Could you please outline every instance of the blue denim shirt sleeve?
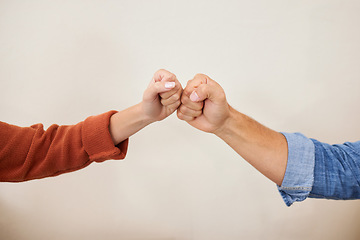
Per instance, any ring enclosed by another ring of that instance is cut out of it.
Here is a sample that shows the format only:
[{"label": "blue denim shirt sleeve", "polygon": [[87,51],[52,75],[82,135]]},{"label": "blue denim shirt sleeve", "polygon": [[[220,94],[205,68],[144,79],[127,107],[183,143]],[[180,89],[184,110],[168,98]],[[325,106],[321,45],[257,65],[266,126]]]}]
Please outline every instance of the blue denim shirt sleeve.
[{"label": "blue denim shirt sleeve", "polygon": [[341,144],[330,145],[313,139],[311,139],[315,145],[315,157],[314,182],[312,190],[309,197],[316,198],[336,199],[347,200],[360,198],[360,141],[352,143],[348,142]]},{"label": "blue denim shirt sleeve", "polygon": [[320,142],[314,139],[310,139],[299,133],[281,133],[286,137],[288,145],[288,160],[286,170],[282,184],[278,189],[287,206],[289,206],[297,201],[304,201],[307,197],[314,198],[339,199],[343,200],[356,199],[360,199],[360,141],[351,143],[347,142],[343,144],[338,144],[332,145]]},{"label": "blue denim shirt sleeve", "polygon": [[281,186],[278,186],[278,189],[284,201],[287,206],[291,206],[294,202],[298,201],[302,201],[306,199],[309,195],[312,189],[314,178],[315,154],[315,147],[313,141],[306,137],[300,133],[282,133],[286,138],[288,146],[288,160],[286,170],[283,181]]}]

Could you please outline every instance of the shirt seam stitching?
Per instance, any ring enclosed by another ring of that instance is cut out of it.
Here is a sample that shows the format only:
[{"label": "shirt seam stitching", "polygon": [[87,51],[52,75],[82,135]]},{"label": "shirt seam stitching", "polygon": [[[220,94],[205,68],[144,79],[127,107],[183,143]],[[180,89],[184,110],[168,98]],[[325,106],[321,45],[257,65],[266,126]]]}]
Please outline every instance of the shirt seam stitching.
[{"label": "shirt seam stitching", "polygon": [[281,185],[280,189],[283,190],[305,190],[309,191],[313,188],[311,187],[282,187]]}]

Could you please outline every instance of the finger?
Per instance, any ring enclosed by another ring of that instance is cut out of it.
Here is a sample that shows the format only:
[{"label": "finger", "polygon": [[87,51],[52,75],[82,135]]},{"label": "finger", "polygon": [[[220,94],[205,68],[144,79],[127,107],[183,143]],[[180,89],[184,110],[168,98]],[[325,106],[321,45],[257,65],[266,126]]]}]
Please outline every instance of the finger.
[{"label": "finger", "polygon": [[202,84],[195,89],[190,95],[190,100],[194,102],[199,102],[208,99],[214,102],[221,102],[225,100],[226,100],[225,94],[223,90],[219,84],[212,80],[208,79],[208,81],[206,84]]},{"label": "finger", "polygon": [[181,105],[178,109],[178,111],[180,111],[183,115],[193,117],[198,117],[202,114],[202,110],[194,110],[187,107],[185,105]]},{"label": "finger", "polygon": [[167,106],[166,107],[167,111],[168,109],[169,115],[173,113],[174,111],[178,109],[178,108],[181,104],[181,102],[179,101],[177,101]]},{"label": "finger", "polygon": [[149,86],[145,91],[144,96],[144,100],[151,100],[157,98],[158,98],[159,94],[162,93],[167,92],[171,90],[175,87],[175,82],[152,82]]},{"label": "finger", "polygon": [[185,115],[180,111],[178,109],[177,113],[177,117],[181,120],[188,121],[186,122],[194,120],[196,118],[189,116]]},{"label": "finger", "polygon": [[186,106],[191,109],[196,110],[202,110],[203,106],[203,101],[195,102],[190,99],[188,95],[182,94],[181,99],[182,104]]},{"label": "finger", "polygon": [[183,90],[181,85],[179,81],[177,79],[174,81],[170,81],[164,80],[164,82],[173,82],[175,83],[175,87],[170,91],[162,93],[160,95],[161,98],[166,99],[178,92],[179,92],[181,96],[181,94]]},{"label": "finger", "polygon": [[155,82],[166,81],[175,81],[177,79],[175,75],[175,74],[172,73],[164,69],[161,69],[159,70],[154,74],[153,79]]},{"label": "finger", "polygon": [[194,90],[196,88],[202,84],[206,84],[209,78],[209,77],[203,74],[196,74],[193,79],[188,81],[186,86],[184,90],[184,94],[188,96],[190,96],[190,95]]},{"label": "finger", "polygon": [[177,101],[181,102],[180,101],[181,95],[181,91],[178,91],[166,99],[162,98],[161,97],[161,101],[162,105],[166,106],[171,104]]}]

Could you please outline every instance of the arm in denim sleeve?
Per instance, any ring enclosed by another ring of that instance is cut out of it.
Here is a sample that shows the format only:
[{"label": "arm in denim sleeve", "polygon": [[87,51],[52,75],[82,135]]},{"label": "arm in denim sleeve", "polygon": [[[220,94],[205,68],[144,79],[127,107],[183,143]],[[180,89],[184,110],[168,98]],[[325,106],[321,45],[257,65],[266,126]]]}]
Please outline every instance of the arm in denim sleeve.
[{"label": "arm in denim sleeve", "polygon": [[281,186],[277,187],[287,206],[289,206],[297,201],[304,201],[307,197],[314,198],[339,199],[345,200],[356,199],[360,199],[360,141],[352,143],[348,142],[343,144],[330,145],[325,143],[320,142],[314,139],[309,139],[299,133],[283,133],[287,140],[288,146],[288,160],[285,175]]},{"label": "arm in denim sleeve", "polygon": [[310,139],[314,142],[315,148],[315,159],[314,182],[312,190],[309,197],[317,198],[338,199],[360,199],[360,141],[352,143],[349,142],[342,144],[331,145],[317,141],[318,140]]},{"label": "arm in denim sleeve", "polygon": [[283,181],[281,186],[278,186],[278,189],[283,199],[287,206],[291,206],[294,202],[298,201],[302,201],[306,199],[309,195],[312,189],[314,178],[315,150],[314,143],[310,139],[299,133],[282,133],[286,138],[288,145],[288,160],[284,177]]}]

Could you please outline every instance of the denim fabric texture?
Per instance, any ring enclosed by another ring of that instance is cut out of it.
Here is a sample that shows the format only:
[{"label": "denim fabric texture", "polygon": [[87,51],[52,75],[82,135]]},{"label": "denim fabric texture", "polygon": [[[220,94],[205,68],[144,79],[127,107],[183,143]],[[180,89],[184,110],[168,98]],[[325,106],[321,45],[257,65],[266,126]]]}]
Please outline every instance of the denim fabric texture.
[{"label": "denim fabric texture", "polygon": [[351,143],[347,142],[343,144],[338,144],[332,145],[320,142],[314,139],[310,139],[299,133],[281,133],[286,137],[288,145],[288,161],[286,171],[282,185],[277,187],[286,205],[290,206],[297,201],[304,201],[307,197],[314,198],[339,199],[345,200],[356,199],[360,199],[360,141]]},{"label": "denim fabric texture", "polygon": [[315,145],[315,158],[314,181],[313,187],[309,197],[344,200],[359,199],[360,197],[360,141],[352,143],[348,142],[341,144],[330,145],[325,143],[322,143],[316,140],[312,139]]},{"label": "denim fabric texture", "polygon": [[283,181],[281,186],[278,186],[278,189],[284,201],[287,206],[291,206],[294,202],[298,201],[302,201],[306,199],[309,195],[312,189],[314,178],[315,152],[315,148],[314,144],[311,140],[300,133],[282,133],[286,138],[288,145],[288,160],[286,170]]}]

